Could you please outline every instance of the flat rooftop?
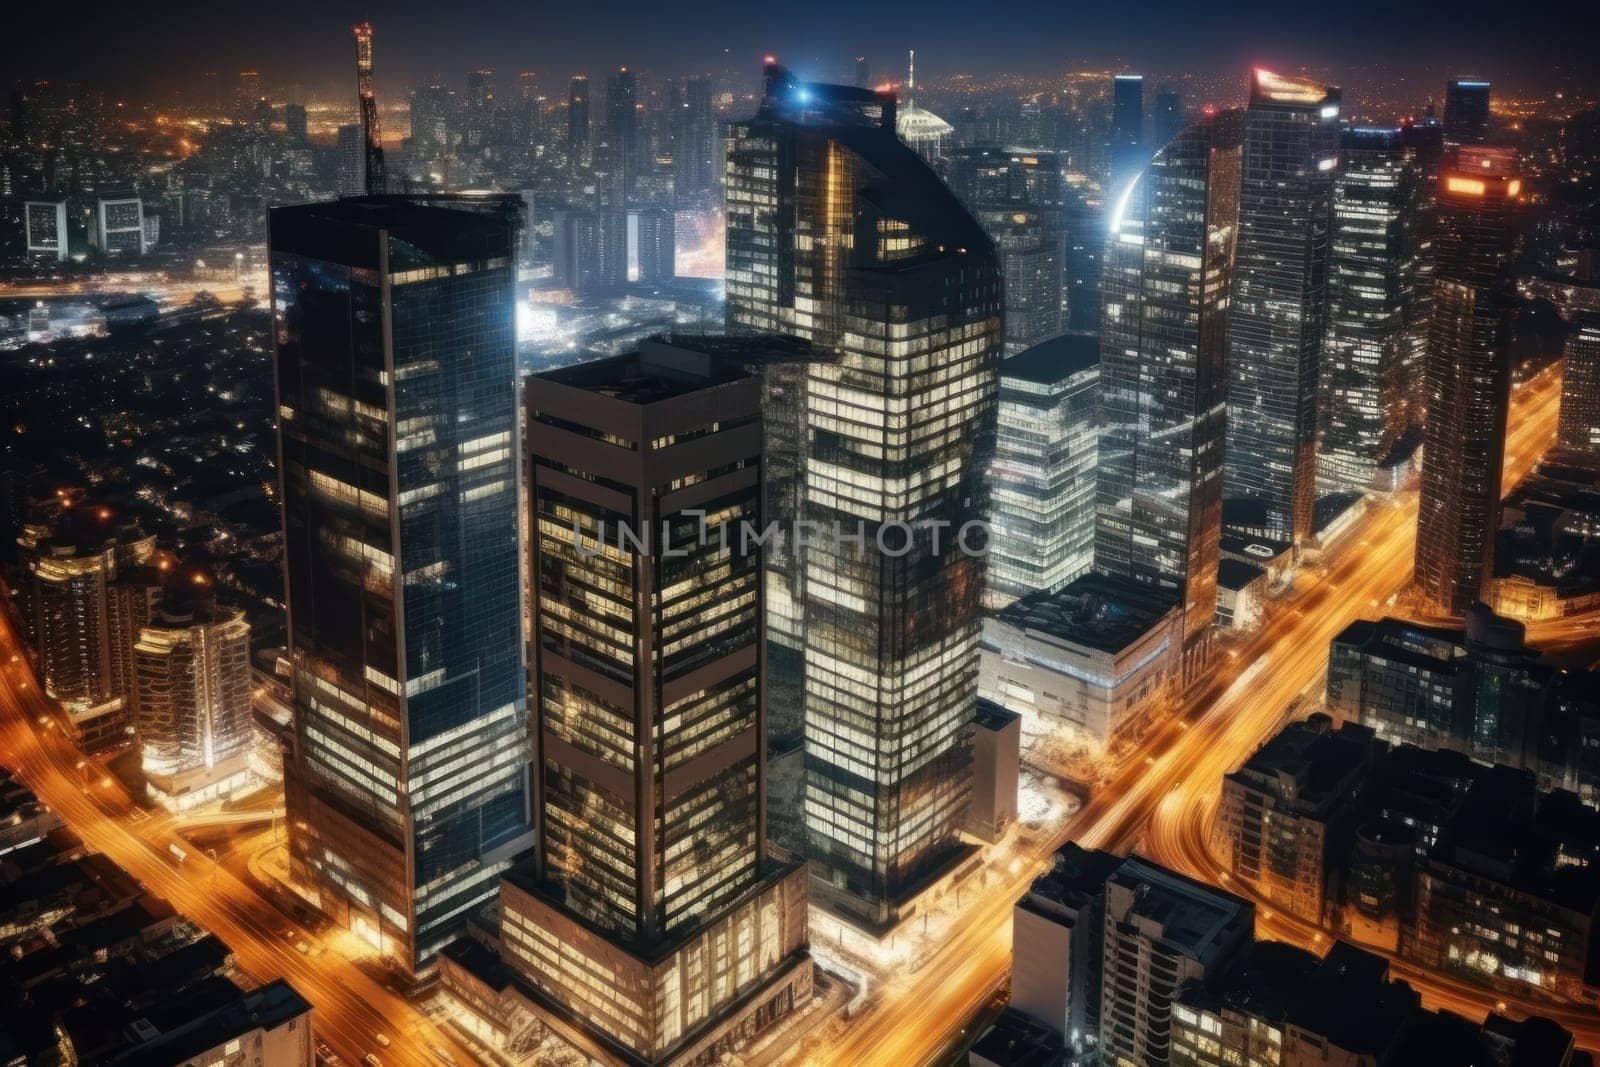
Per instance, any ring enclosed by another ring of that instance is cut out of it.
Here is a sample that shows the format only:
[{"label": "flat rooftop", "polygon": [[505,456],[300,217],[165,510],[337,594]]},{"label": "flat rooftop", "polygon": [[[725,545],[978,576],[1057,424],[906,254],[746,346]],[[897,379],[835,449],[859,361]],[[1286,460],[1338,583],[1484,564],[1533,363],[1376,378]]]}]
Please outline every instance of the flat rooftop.
[{"label": "flat rooftop", "polygon": [[1117,653],[1141,637],[1177,606],[1177,595],[1124,578],[1092,574],[1079,577],[1057,592],[1040,591],[1020,599],[995,615],[1000,622],[1106,652]]},{"label": "flat rooftop", "polygon": [[1099,340],[1097,336],[1065,334],[1039,343],[1003,361],[1000,370],[1002,383],[1007,379],[1016,379],[1046,385],[1058,383],[1087,370],[1099,368]]}]

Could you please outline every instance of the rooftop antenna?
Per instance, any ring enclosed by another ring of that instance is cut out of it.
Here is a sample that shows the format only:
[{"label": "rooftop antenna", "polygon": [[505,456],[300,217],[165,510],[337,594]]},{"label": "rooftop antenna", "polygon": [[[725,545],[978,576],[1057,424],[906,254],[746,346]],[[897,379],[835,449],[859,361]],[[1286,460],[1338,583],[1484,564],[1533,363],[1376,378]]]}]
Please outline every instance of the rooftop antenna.
[{"label": "rooftop antenna", "polygon": [[383,152],[380,122],[373,84],[373,28],[368,20],[351,27],[356,44],[356,62],[358,78],[358,96],[365,143],[365,191],[367,195],[383,195],[387,190],[386,171]]}]

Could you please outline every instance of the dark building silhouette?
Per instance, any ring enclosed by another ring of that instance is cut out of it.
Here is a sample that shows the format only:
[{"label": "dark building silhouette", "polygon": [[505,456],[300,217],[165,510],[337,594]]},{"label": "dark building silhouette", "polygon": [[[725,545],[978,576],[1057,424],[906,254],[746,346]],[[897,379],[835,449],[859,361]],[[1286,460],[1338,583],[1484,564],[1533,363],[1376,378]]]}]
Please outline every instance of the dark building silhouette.
[{"label": "dark building silhouette", "polygon": [[1459,616],[1472,602],[1488,599],[1493,569],[1493,545],[1500,518],[1501,480],[1510,391],[1512,325],[1516,307],[1509,271],[1515,244],[1515,214],[1521,183],[1513,174],[1514,152],[1504,149],[1463,149],[1456,164],[1441,173],[1431,329],[1427,365],[1427,407],[1414,579],[1422,596],[1443,613]]}]

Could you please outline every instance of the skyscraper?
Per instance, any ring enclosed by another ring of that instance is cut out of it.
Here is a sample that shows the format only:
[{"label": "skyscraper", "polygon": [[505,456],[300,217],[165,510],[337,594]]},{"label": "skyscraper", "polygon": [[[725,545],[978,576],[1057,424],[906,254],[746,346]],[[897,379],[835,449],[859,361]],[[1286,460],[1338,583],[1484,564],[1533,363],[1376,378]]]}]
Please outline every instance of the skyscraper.
[{"label": "skyscraper", "polygon": [[353,197],[363,195],[365,189],[366,161],[364,135],[360,125],[353,124],[337,127],[337,189],[340,197]]},{"label": "skyscraper", "polygon": [[1063,332],[1062,298],[1065,231],[1060,159],[1054,154],[1026,148],[980,146],[953,150],[948,159],[948,182],[997,246],[1005,278],[1005,335],[1007,355],[1014,355]]},{"label": "skyscraper", "polygon": [[1456,144],[1482,144],[1487,140],[1490,116],[1491,82],[1479,79],[1457,78],[1447,82],[1443,127],[1446,140]]},{"label": "skyscraper", "polygon": [[297,744],[285,772],[291,870],[296,885],[321,910],[409,972],[420,970],[494,889],[511,856],[529,845],[520,537],[516,506],[520,470],[512,292],[518,199],[378,197],[278,208],[270,216],[269,250],[272,279],[287,608]]},{"label": "skyscraper", "polygon": [[675,213],[665,208],[643,208],[631,214],[635,249],[636,279],[641,282],[670,282],[675,276]]},{"label": "skyscraper", "polygon": [[62,704],[69,725],[80,746],[89,751],[105,751],[128,742],[132,733],[127,701],[133,684],[125,644],[132,635],[118,622],[126,616],[117,603],[118,577],[151,561],[155,539],[107,507],[79,505],[67,509],[51,524],[25,525],[18,543],[28,575],[28,599],[32,615],[31,626],[40,679],[47,695]]},{"label": "skyscraper", "polygon": [[712,108],[712,87],[710,78],[702,75],[684,79],[682,106],[675,125],[675,143],[673,147],[674,179],[674,194],[680,206],[705,207],[716,186],[719,169],[716,154],[716,123]]},{"label": "skyscraper", "polygon": [[1225,495],[1255,500],[1266,511],[1266,526],[1274,537],[1299,545],[1311,537],[1316,493],[1316,422],[1320,356],[1324,342],[1333,182],[1338,161],[1340,90],[1258,69],[1253,74],[1245,131],[1239,202],[1239,226],[1229,334]]},{"label": "skyscraper", "polygon": [[1151,116],[1152,142],[1151,147],[1158,150],[1166,145],[1180,133],[1185,125],[1181,94],[1177,89],[1168,89],[1157,92]]},{"label": "skyscraper", "polygon": [[1116,74],[1113,80],[1110,125],[1110,161],[1112,172],[1111,188],[1119,191],[1144,162],[1144,80],[1142,75],[1134,73]]},{"label": "skyscraper", "polygon": [[199,571],[169,581],[158,610],[140,631],[133,650],[138,690],[136,729],[141,757],[141,768],[153,797],[170,806],[180,809],[228,795],[248,778],[246,759],[252,736],[250,630],[241,610],[218,606],[210,577]]},{"label": "skyscraper", "polygon": [[590,113],[589,80],[586,75],[579,74],[572,77],[569,82],[567,118],[567,142],[570,165],[575,168],[588,163],[592,160]]},{"label": "skyscraper", "polygon": [[1206,116],[1164,147],[1116,205],[1106,255],[1101,343],[1101,399],[1104,420],[1099,453],[1095,569],[1170,591],[1183,604],[1186,677],[1204,664],[1215,606],[1220,549],[1229,303],[1240,209],[1239,185],[1244,117],[1236,110]]},{"label": "skyscraper", "polygon": [[1096,508],[1096,465],[1100,432],[1098,343],[1091,336],[1065,335],[1037,345],[1003,362],[1000,372],[999,427],[995,457],[990,470],[994,540],[988,564],[988,601],[998,606],[1037,591],[1058,589],[1090,569],[1093,563]]},{"label": "skyscraper", "polygon": [[308,125],[306,108],[298,104],[291,103],[285,105],[285,132],[286,138],[291,145],[304,147],[308,142]]},{"label": "skyscraper", "polygon": [[1416,356],[1422,331],[1414,311],[1420,256],[1420,184],[1412,158],[1399,129],[1355,128],[1344,133],[1340,167],[1334,185],[1327,340],[1322,358],[1319,419],[1321,426],[1317,478],[1320,492],[1365,491],[1372,487],[1380,459],[1407,428],[1421,423],[1421,413],[1410,410],[1411,376],[1423,372]]},{"label": "skyscraper", "polygon": [[1487,597],[1493,570],[1493,545],[1500,518],[1501,482],[1511,374],[1511,335],[1516,305],[1509,274],[1515,238],[1515,209],[1522,182],[1513,174],[1515,152],[1508,149],[1463,149],[1455,165],[1441,172],[1427,380],[1428,393],[1414,578],[1423,597],[1444,614],[1460,615],[1474,602]]},{"label": "skyscraper", "polygon": [[411,136],[416,150],[432,153],[442,152],[450,147],[453,134],[452,128],[455,99],[454,94],[448,87],[440,84],[415,87],[411,92]]},{"label": "skyscraper", "polygon": [[731,127],[727,147],[727,283],[729,332],[786,332],[814,342],[821,356],[775,383],[795,421],[775,420],[772,463],[795,468],[773,518],[803,519],[863,541],[827,537],[783,559],[768,580],[769,624],[803,647],[803,664],[781,667],[803,678],[806,814],[814,893],[828,905],[871,925],[891,925],[906,900],[954,854],[968,791],[969,729],[977,683],[979,602],[984,582],[983,559],[958,545],[954,533],[988,513],[985,476],[993,449],[1001,316],[1000,270],[992,242],[932,170],[896,136],[894,95],[799,81],[777,64],[767,65],[764,99],[755,117]]},{"label": "skyscraper", "polygon": [[621,67],[607,78],[606,115],[606,142],[609,154],[606,163],[608,169],[610,206],[616,209],[624,208],[633,199],[637,192],[641,161],[638,113],[638,88],[636,74],[627,67]]},{"label": "skyscraper", "polygon": [[1580,298],[1573,301],[1568,334],[1564,348],[1562,390],[1558,432],[1558,447],[1593,464],[1600,464],[1600,280],[1573,285]]},{"label": "skyscraper", "polygon": [[636,353],[534,375],[527,388],[536,607],[534,623],[538,861],[507,876],[501,898],[502,955],[532,987],[554,1025],[592,1053],[637,1063],[698,1062],[808,1002],[812,978],[807,948],[805,867],[766,854],[761,546],[747,535],[761,532],[763,444],[760,379],[744,365],[762,358],[761,344],[709,338],[701,347],[646,340]]},{"label": "skyscraper", "polygon": [[870,75],[870,66],[865,56],[857,56],[855,60],[854,79],[854,85],[858,88],[870,88],[871,84]]}]

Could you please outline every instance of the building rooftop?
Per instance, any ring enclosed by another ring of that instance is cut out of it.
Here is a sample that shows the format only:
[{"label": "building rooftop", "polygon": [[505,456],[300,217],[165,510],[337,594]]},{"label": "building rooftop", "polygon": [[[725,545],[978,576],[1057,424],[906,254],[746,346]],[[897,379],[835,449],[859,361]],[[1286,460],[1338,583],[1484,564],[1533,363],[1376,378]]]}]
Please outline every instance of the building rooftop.
[{"label": "building rooftop", "polygon": [[750,378],[751,372],[739,353],[760,351],[756,345],[715,346],[708,351],[648,338],[640,344],[638,352],[593,360],[532,375],[531,383],[550,382],[610,397],[631,404],[644,406]]},{"label": "building rooftop", "polygon": [[1267,1020],[1281,1022],[1321,962],[1314,954],[1283,942],[1254,940],[1208,981],[1191,980],[1180,990],[1177,999],[1187,1005],[1215,1013],[1227,1008]]},{"label": "building rooftop", "polygon": [[1003,384],[1006,379],[1019,379],[1039,384],[1052,385],[1088,370],[1097,369],[1099,364],[1099,339],[1092,335],[1065,334],[1036,344],[1002,362],[1000,371]]},{"label": "building rooftop", "polygon": [[1120,886],[1133,894],[1134,901],[1130,913],[1161,924],[1161,941],[1197,959],[1204,959],[1208,953],[1228,943],[1242,929],[1244,938],[1253,932],[1254,910],[1250,903],[1239,897],[1135,856],[1125,859],[1108,881],[1108,886]]},{"label": "building rooftop", "polygon": [[167,1067],[222,1045],[230,1039],[259,1028],[272,1029],[312,1010],[310,1004],[285,981],[278,979],[253,991],[241,992],[229,1002],[199,1017],[112,1058],[109,1062],[120,1067]]},{"label": "building rooftop", "polygon": [[993,701],[983,698],[978,699],[975,721],[980,728],[995,731],[1002,730],[1021,717],[1017,714],[1007,710]]},{"label": "building rooftop", "polygon": [[971,1054],[975,1059],[1007,1067],[1058,1067],[1065,1062],[1064,1039],[1042,1023],[1018,1011],[1007,1008],[971,1047]]},{"label": "building rooftop", "polygon": [[366,196],[272,208],[269,217],[269,246],[273,252],[291,252],[345,265],[377,270],[380,266],[375,235],[387,231],[392,245],[387,268],[396,272],[437,263],[463,262],[510,254],[512,235],[520,221],[521,201],[517,196],[474,196],[466,194],[441,194],[421,196],[397,195]]},{"label": "building rooftop", "polygon": [[1339,1048],[1357,1055],[1374,1055],[1379,1062],[1389,1062],[1381,1054],[1395,1044],[1418,1004],[1417,995],[1407,984],[1389,981],[1387,960],[1343,942],[1335,942],[1290,1008],[1288,1022],[1328,1038]]},{"label": "building rooftop", "polygon": [[1223,588],[1235,591],[1243,590],[1258,581],[1264,580],[1266,572],[1260,567],[1234,559],[1228,558],[1219,561],[1218,570],[1218,585]]},{"label": "building rooftop", "polygon": [[1125,578],[1094,574],[1083,575],[1056,592],[1041,590],[1015,602],[995,615],[999,622],[1114,654],[1130,645],[1177,608],[1177,599],[1167,592]]}]

